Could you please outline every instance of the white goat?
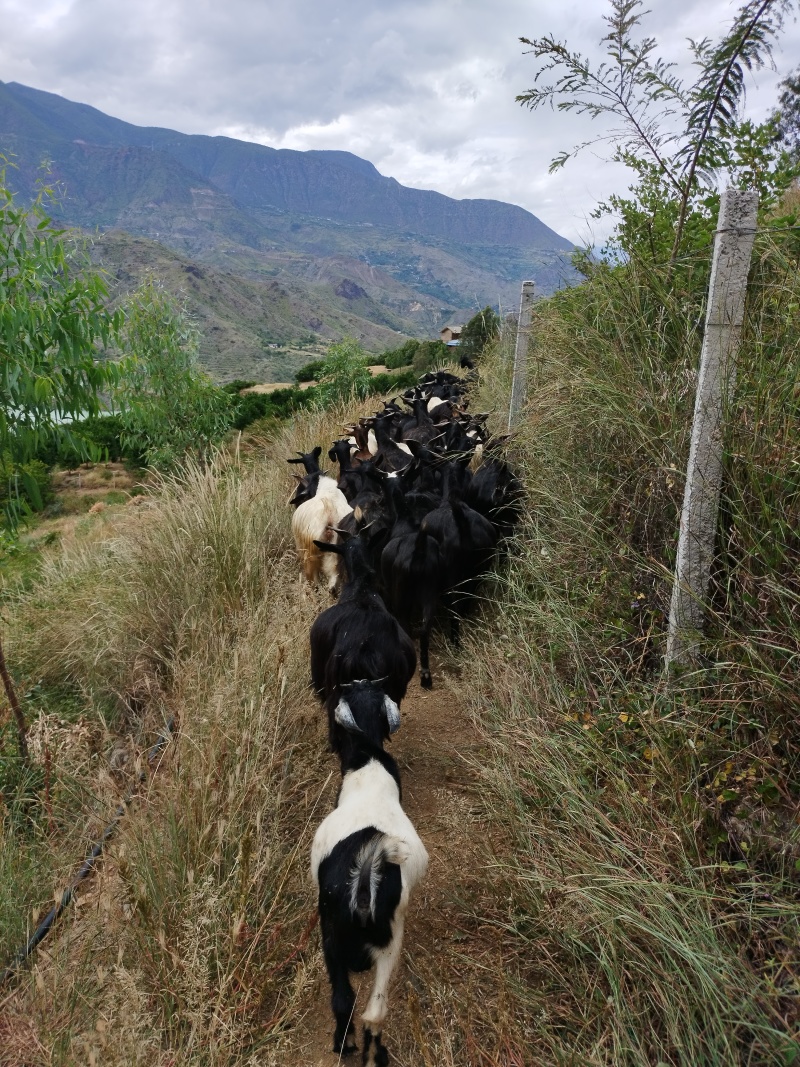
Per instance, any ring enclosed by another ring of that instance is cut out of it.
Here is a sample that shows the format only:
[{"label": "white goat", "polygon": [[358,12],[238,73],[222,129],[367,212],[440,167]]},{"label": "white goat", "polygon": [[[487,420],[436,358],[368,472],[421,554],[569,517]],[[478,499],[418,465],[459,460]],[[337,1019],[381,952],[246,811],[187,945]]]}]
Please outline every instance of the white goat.
[{"label": "white goat", "polygon": [[333,479],[324,475],[312,474],[303,480],[308,491],[314,487],[312,483],[316,480],[316,490],[313,496],[298,504],[292,518],[292,530],[299,559],[306,579],[313,584],[318,579],[321,572],[325,575],[329,592],[335,593],[340,583],[338,556],[332,553],[323,553],[314,545],[314,540],[335,543],[339,537],[331,527],[337,527],[342,518],[353,510]]}]

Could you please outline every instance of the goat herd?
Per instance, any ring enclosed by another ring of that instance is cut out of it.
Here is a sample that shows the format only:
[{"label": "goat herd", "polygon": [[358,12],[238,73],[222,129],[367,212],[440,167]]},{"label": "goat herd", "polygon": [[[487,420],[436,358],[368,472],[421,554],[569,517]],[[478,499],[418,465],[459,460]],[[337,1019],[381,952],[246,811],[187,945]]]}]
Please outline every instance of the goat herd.
[{"label": "goat herd", "polygon": [[318,889],[323,951],[332,990],[334,1052],[344,1055],[356,1051],[352,1018],[356,1000],[348,973],[376,968],[373,989],[363,1017],[362,1064],[387,1065],[389,1055],[381,1039],[390,979],[400,954],[409,893],[425,874],[429,856],[402,807],[398,764],[384,749],[385,740],[401,725],[399,707],[417,665],[412,628],[419,629],[421,686],[432,688],[428,642],[439,607],[450,617],[451,637],[457,641],[459,622],[502,541],[511,533],[521,508],[521,485],[508,466],[495,452],[501,441],[487,438],[484,415],[468,415],[467,381],[441,371],[426,376],[402,397],[407,411],[395,401],[385,403],[383,411],[348,428],[349,438],[335,442],[327,455],[340,466],[338,483],[319,468],[321,447],[288,462],[304,465],[293,498],[292,530],[305,577],[313,583],[322,575],[338,601],[317,617],[310,631],[312,681],[327,710],[330,743],[341,764],[342,780],[336,807],[319,826],[312,845],[311,870]]}]

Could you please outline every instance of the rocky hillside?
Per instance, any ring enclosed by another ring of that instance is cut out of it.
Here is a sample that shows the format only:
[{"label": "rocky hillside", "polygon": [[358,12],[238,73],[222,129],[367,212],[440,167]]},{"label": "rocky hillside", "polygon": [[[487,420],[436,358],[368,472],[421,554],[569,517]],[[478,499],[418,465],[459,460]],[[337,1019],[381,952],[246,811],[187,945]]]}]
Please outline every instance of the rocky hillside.
[{"label": "rocky hillside", "polygon": [[[226,266],[217,267],[201,264],[154,241],[114,229],[95,240],[90,247],[93,261],[105,270],[111,294],[119,301],[149,275],[157,277],[169,291],[180,295],[200,331],[200,359],[206,370],[222,383],[237,378],[265,382],[290,380],[301,365],[319,357],[326,342],[348,335],[357,338],[368,351],[378,352],[397,345],[403,334],[421,332],[423,315],[434,316],[433,302],[421,303],[414,293],[362,264],[361,286],[346,276],[333,259],[316,274],[309,268],[307,279],[272,266],[259,274],[240,275]],[[409,304],[418,307],[419,312],[406,314]]]}]

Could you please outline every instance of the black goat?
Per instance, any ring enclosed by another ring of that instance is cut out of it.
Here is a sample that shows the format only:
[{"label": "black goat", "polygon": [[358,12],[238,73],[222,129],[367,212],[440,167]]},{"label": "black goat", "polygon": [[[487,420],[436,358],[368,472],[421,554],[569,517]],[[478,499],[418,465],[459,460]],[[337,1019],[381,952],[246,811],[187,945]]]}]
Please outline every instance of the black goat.
[{"label": "black goat", "polygon": [[335,751],[337,742],[333,716],[343,685],[360,678],[382,678],[387,695],[399,705],[416,668],[416,654],[413,642],[387,609],[382,598],[373,588],[374,571],[369,561],[367,547],[361,537],[355,536],[336,544],[314,541],[320,551],[339,553],[344,563],[346,578],[337,603],[319,614],[310,631],[312,683],[319,697],[327,704],[331,745]]},{"label": "black goat", "polygon": [[304,454],[299,452],[297,454],[299,458],[291,458],[286,461],[291,464],[302,464],[307,474],[310,475],[320,472],[319,460],[322,450],[322,446],[316,446],[311,453]]},{"label": "black goat", "polygon": [[[423,494],[403,494],[394,479],[387,483],[387,499],[394,521],[389,539],[381,554],[381,573],[388,604],[392,612],[411,636],[414,621],[420,619],[420,684],[425,688],[432,688],[432,679],[429,662],[429,644],[434,616],[444,588],[443,583],[444,571],[441,560],[439,543],[420,528],[420,518],[431,509],[431,501]],[[417,503],[418,511],[414,514],[413,503]]]}]

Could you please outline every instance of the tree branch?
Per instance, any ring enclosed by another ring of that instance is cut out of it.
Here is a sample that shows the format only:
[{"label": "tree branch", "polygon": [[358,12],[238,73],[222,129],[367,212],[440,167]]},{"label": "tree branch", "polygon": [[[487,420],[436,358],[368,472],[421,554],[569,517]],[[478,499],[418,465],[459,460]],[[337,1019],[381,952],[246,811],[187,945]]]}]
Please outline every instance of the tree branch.
[{"label": "tree branch", "polygon": [[721,101],[722,95],[735,64],[741,55],[745,46],[754,32],[764,14],[776,0],[763,0],[757,12],[750,21],[728,60],[718,81],[715,93],[705,119],[701,133],[694,150],[683,187],[680,208],[670,260],[671,264],[675,262],[679,250],[688,210],[689,199],[699,161]]}]

